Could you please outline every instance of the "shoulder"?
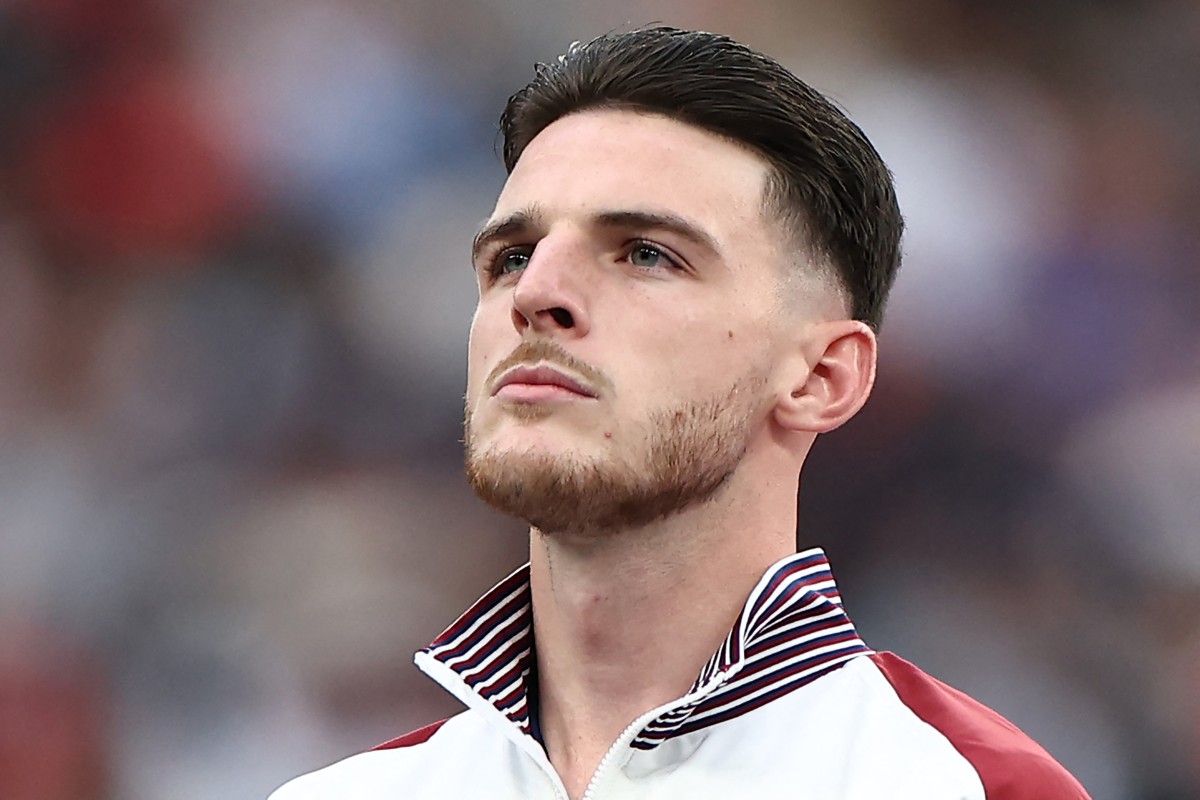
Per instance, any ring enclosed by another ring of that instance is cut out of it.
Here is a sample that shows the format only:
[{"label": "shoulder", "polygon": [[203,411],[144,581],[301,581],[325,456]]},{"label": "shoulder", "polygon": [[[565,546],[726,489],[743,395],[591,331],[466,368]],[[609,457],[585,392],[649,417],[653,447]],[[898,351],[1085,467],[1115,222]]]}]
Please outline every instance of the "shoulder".
[{"label": "shoulder", "polygon": [[972,766],[979,775],[989,800],[1039,800],[1043,798],[1059,800],[1087,800],[1087,793],[1074,777],[1040,746],[1016,726],[996,712],[962,692],[939,681],[903,659],[891,653],[877,653],[868,658],[887,682],[901,703],[915,716],[942,735]]},{"label": "shoulder", "polygon": [[374,751],[389,750],[415,746],[427,742],[448,720],[443,719],[378,745],[371,750]]},{"label": "shoulder", "polygon": [[271,794],[268,800],[323,800],[351,796],[364,800],[398,796],[410,794],[442,766],[438,734],[444,731],[453,736],[454,730],[470,720],[453,717],[423,727],[290,781]]}]

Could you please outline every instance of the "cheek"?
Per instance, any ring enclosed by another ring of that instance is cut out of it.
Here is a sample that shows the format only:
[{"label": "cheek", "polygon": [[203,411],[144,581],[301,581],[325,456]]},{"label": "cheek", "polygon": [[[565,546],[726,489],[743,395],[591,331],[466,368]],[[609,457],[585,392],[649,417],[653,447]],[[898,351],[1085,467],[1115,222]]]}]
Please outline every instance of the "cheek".
[{"label": "cheek", "polygon": [[474,399],[483,389],[483,385],[491,371],[517,344],[512,339],[515,333],[510,325],[506,327],[502,322],[497,322],[498,316],[495,309],[481,304],[477,309],[471,325],[468,342],[467,385],[467,397]]},{"label": "cheek", "polygon": [[769,367],[774,351],[772,335],[768,329],[752,320],[739,322],[726,319],[689,326],[673,355],[671,371],[678,376],[678,388],[694,392],[699,396],[722,391],[734,383],[762,376]]},{"label": "cheek", "polygon": [[476,397],[488,373],[488,355],[484,345],[489,339],[487,332],[481,329],[478,313],[471,326],[468,342],[467,383],[467,397],[471,399]]},{"label": "cheek", "polygon": [[673,326],[673,335],[659,339],[646,337],[633,349],[634,363],[642,363],[648,371],[644,379],[652,386],[657,384],[662,392],[673,397],[707,397],[741,375],[746,370],[747,348],[753,337],[741,328],[708,319],[679,319]]}]

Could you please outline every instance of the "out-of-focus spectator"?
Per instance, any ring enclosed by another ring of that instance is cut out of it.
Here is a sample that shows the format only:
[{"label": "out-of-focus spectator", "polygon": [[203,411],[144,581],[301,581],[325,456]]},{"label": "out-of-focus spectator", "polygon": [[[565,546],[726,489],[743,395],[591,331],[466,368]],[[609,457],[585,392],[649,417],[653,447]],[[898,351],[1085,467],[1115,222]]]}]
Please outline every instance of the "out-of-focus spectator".
[{"label": "out-of-focus spectator", "polygon": [[52,628],[0,614],[0,740],[0,795],[15,800],[104,800],[111,796],[112,753],[107,737],[111,714],[107,681],[99,663],[86,650],[71,643]]},{"label": "out-of-focus spectator", "polygon": [[[1143,735],[1130,749],[1139,759],[1145,782],[1165,797],[1186,796],[1200,781],[1200,675],[1195,666],[1200,655],[1200,488],[1200,381],[1134,396],[1096,414],[1076,431],[1062,451],[1062,479],[1079,501],[1084,538],[1077,532],[1061,545],[1104,559],[1103,579],[1083,582],[1092,608],[1103,610],[1078,622],[1089,631],[1086,654],[1113,690],[1135,681],[1140,688],[1120,703],[1125,714]],[[1200,375],[1195,361],[1186,373]]]},{"label": "out-of-focus spectator", "polygon": [[845,104],[894,166],[910,229],[895,302],[883,330],[878,403],[818,446],[802,493],[800,538],[832,550],[869,643],[910,653],[1032,731],[1102,800],[1189,800],[1200,794],[1200,719],[1197,471],[1200,343],[1200,102],[1200,5],[1183,0],[1150,3],[786,2],[547,3],[540,0],[284,1],[16,0],[0,7],[0,667],[0,796],[25,800],[259,797],[288,777],[450,712],[410,666],[408,656],[521,557],[521,534],[482,511],[462,486],[460,444],[465,337],[474,297],[468,242],[504,175],[489,151],[504,94],[574,40],[654,20],[728,32],[781,58]]}]

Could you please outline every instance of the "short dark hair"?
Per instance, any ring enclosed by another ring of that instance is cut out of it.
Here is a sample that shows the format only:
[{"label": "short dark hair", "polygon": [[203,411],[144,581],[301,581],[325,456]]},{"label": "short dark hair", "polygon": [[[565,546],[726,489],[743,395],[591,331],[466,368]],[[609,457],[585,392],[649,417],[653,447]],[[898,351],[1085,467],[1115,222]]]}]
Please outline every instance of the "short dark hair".
[{"label": "short dark hair", "polygon": [[861,130],[834,104],[774,60],[725,36],[663,26],[603,35],[583,45],[577,43],[553,62],[536,64],[534,79],[510,98],[500,119],[504,163],[510,174],[529,141],[554,121],[571,113],[592,108],[625,108],[659,114],[732,140],[759,154],[772,167],[766,198],[772,209],[809,244],[813,255],[828,261],[849,298],[851,316],[879,329],[883,308],[898,267],[903,220],[897,204],[891,173]]}]

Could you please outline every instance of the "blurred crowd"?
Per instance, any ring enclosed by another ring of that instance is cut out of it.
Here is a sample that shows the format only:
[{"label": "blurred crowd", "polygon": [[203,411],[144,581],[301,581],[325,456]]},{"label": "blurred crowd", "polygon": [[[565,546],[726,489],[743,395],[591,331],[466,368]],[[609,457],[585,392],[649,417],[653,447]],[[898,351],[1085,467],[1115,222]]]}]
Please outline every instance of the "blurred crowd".
[{"label": "blurred crowd", "polygon": [[540,0],[11,0],[0,6],[0,796],[8,800],[183,800],[263,796],[286,779],[456,711],[455,704],[410,666],[411,654],[524,557],[521,527],[482,508],[461,479],[461,416],[466,334],[475,297],[467,243],[503,181],[494,123],[505,98],[573,40],[656,20],[728,33],[775,56],[848,109],[892,165],[909,226],[904,265],[883,334],[878,391],[858,420],[818,443],[801,483],[800,544],[828,549],[850,610],[872,647],[895,650],[998,709],[1044,744],[1101,800],[1194,800],[1200,796],[1200,8],[1193,0],[844,0],[663,0],[562,4]]}]

